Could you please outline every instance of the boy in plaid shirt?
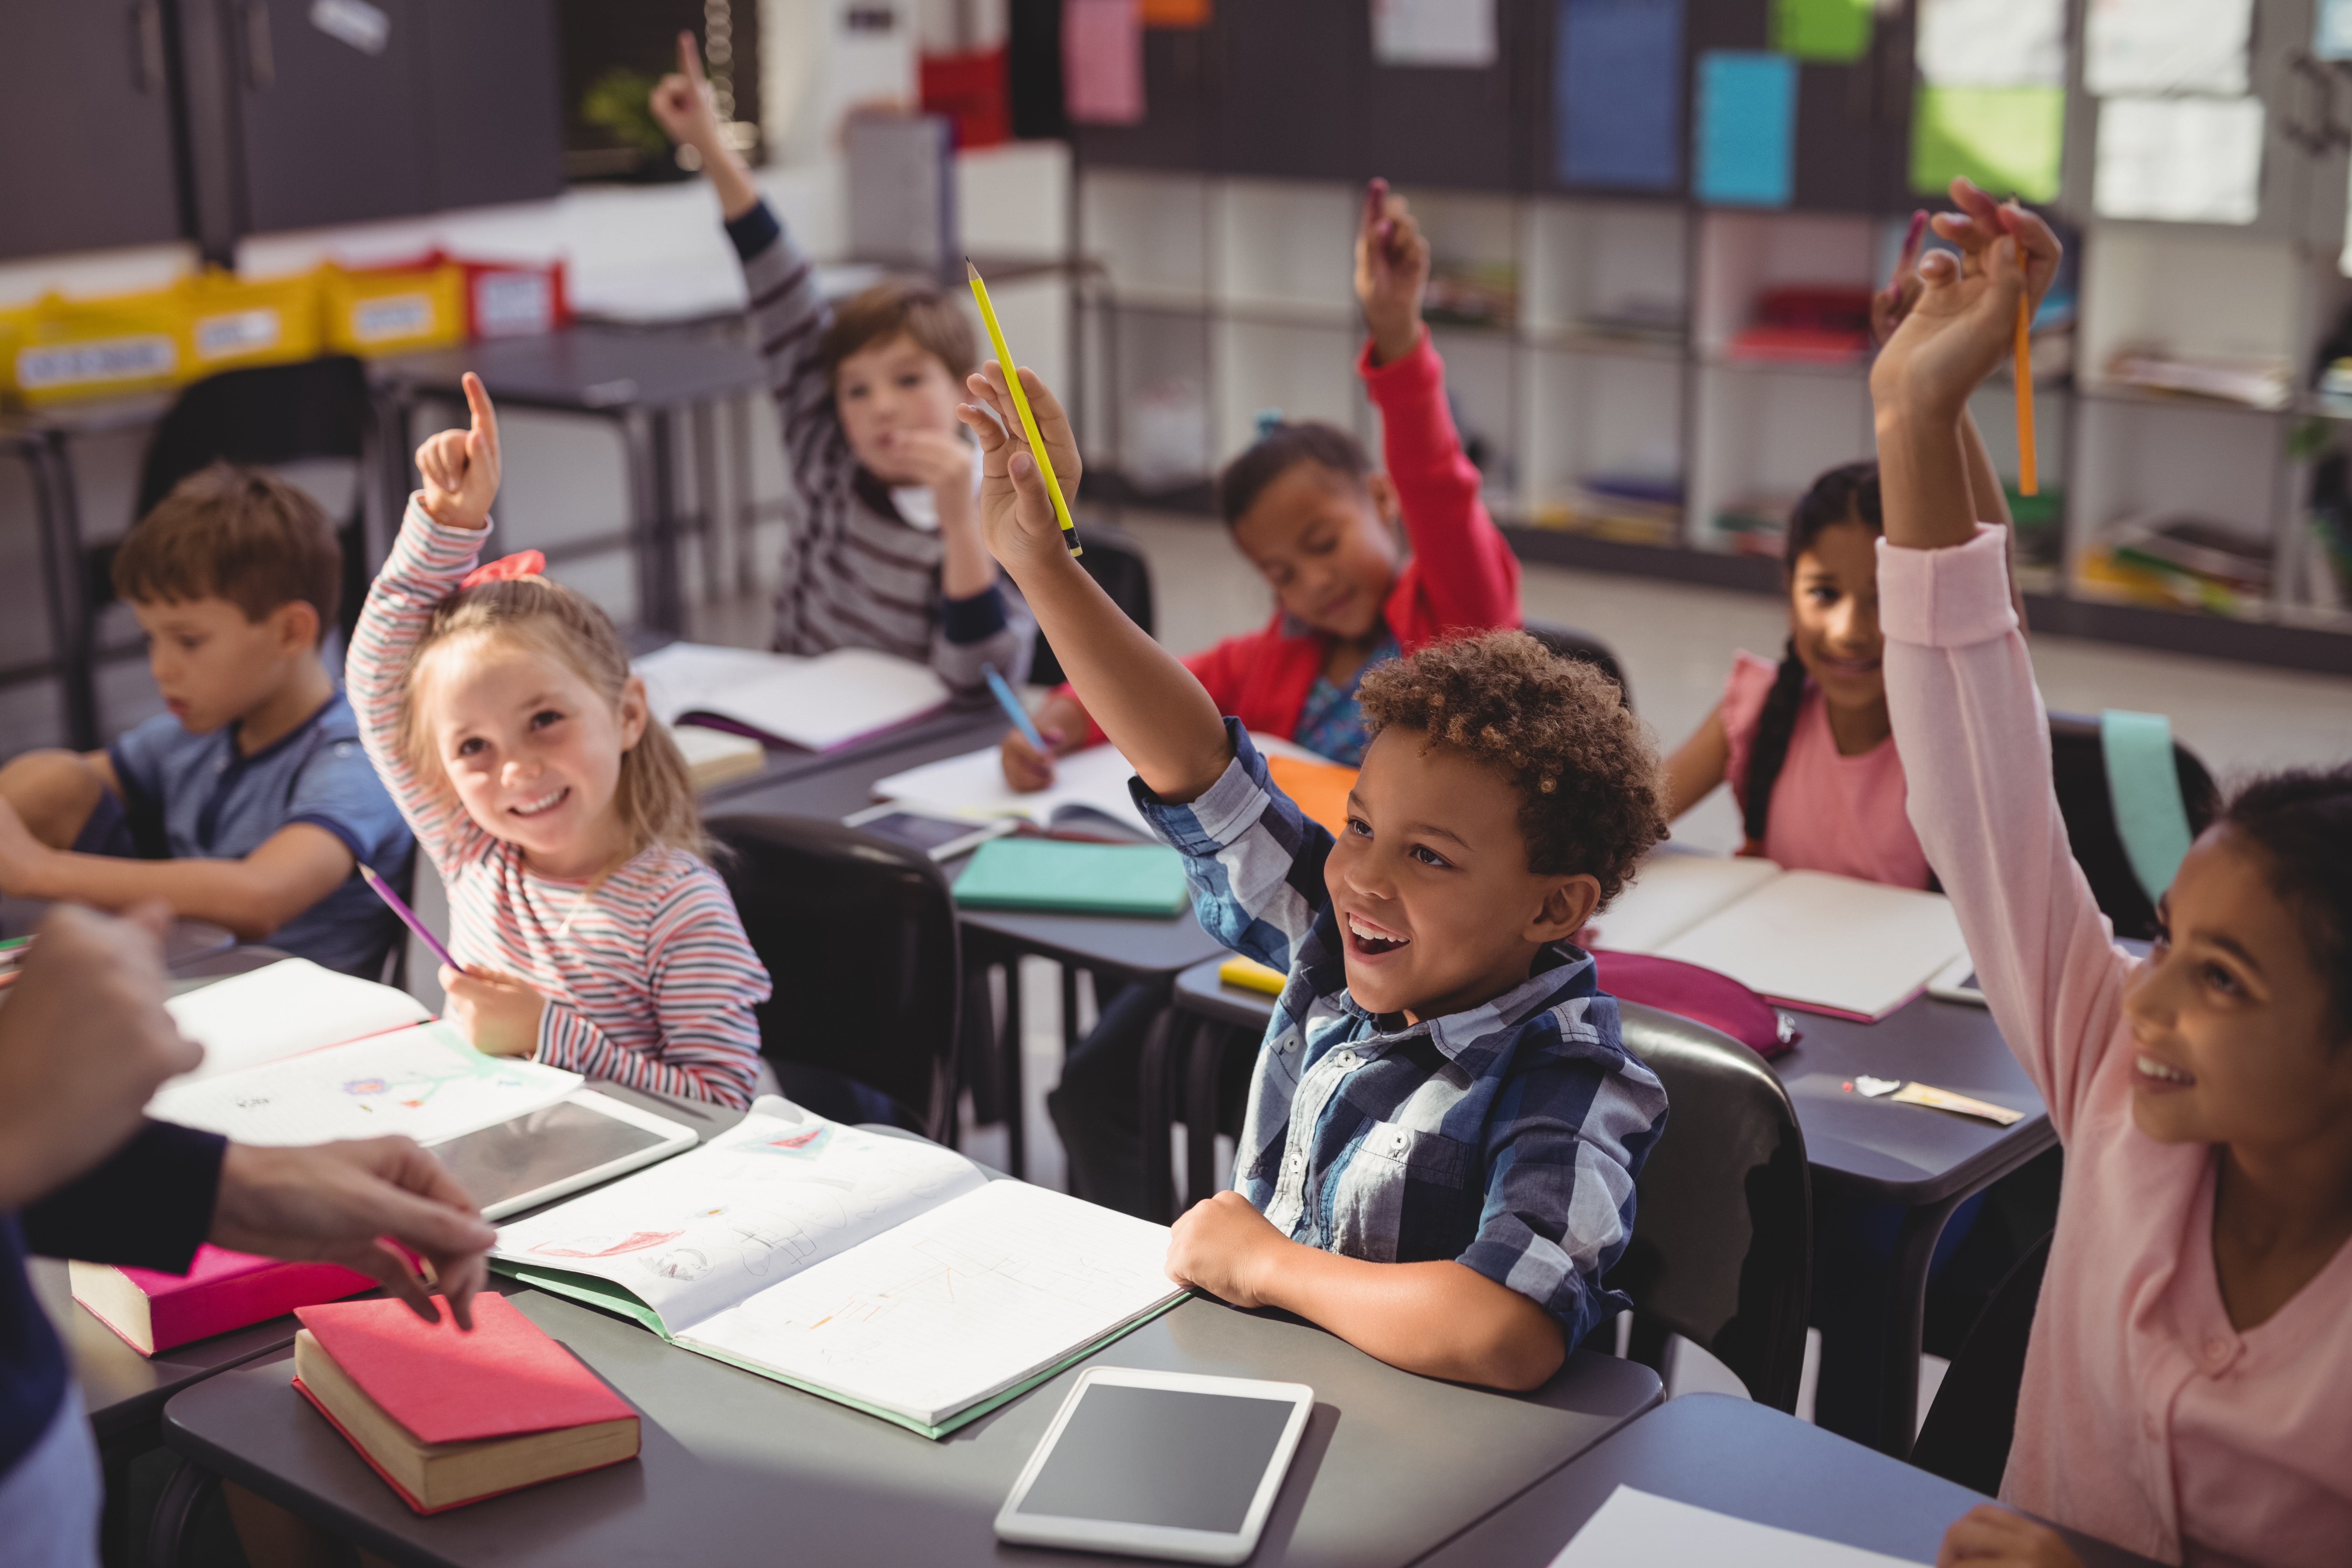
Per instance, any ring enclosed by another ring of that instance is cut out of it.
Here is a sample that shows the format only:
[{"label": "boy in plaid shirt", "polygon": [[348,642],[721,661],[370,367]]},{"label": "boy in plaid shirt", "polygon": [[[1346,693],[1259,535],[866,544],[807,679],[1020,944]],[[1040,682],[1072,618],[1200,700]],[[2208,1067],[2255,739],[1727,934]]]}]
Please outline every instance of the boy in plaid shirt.
[{"label": "boy in plaid shirt", "polygon": [[[1543,1384],[1592,1325],[1629,1304],[1600,1282],[1631,1235],[1636,1174],[1664,1124],[1665,1099],[1657,1079],[1622,1048],[1616,1009],[1573,939],[1664,831],[1656,752],[1608,679],[1513,631],[1441,643],[1366,676],[1359,699],[1372,738],[1337,840],[1276,788],[1239,722],[1223,718],[1192,674],[1124,616],[1070,556],[993,362],[969,384],[977,402],[960,412],[984,451],[982,514],[990,548],[1023,591],[1087,707],[1137,770],[1137,800],[1161,836],[1186,856],[1201,921],[1225,942],[1289,974],[1256,1063],[1238,1157],[1239,1191],[1218,1194],[1179,1218],[1167,1265],[1171,1277],[1242,1306],[1277,1306],[1307,1318],[1395,1366],[1452,1380],[1519,1390]],[[1036,376],[1021,373],[1057,477],[1074,498],[1081,464],[1060,405]]]}]

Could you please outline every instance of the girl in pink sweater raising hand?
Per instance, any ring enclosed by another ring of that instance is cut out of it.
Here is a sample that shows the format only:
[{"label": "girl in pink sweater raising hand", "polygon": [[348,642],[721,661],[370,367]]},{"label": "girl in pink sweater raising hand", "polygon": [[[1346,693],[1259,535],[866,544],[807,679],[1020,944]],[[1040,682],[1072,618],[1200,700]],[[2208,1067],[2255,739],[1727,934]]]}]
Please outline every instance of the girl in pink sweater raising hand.
[{"label": "girl in pink sweater raising hand", "polygon": [[[1961,251],[1922,262],[1926,291],[1872,372],[1886,525],[1879,574],[1888,699],[1915,828],[1957,910],[1997,1021],[2046,1100],[2067,1151],[2066,1185],[2029,1348],[2002,1500],[2166,1563],[2340,1564],[2352,1533],[2352,767],[2275,775],[2248,784],[2189,852],[2160,907],[2161,939],[2145,962],[2119,952],[2071,855],[2052,786],[2045,718],[2007,588],[2004,533],[1970,515],[1958,426],[1966,397],[2010,350],[2021,297],[2037,298],[2057,268],[2058,244],[2040,220],[1958,181],[1937,230]],[[1979,1509],[1951,1527],[1940,1562],[2066,1564],[2076,1559],[2055,1533],[2000,1510]]]}]

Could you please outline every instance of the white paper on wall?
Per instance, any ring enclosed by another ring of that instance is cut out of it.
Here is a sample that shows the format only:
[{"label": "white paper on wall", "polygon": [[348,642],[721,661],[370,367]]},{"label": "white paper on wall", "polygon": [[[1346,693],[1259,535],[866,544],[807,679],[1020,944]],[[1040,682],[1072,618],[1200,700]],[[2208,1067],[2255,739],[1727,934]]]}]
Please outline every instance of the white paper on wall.
[{"label": "white paper on wall", "polygon": [[2086,89],[2098,96],[2194,92],[2234,98],[2249,91],[2248,62],[2253,0],[2090,0],[2084,29],[2084,79]]},{"label": "white paper on wall", "polygon": [[2240,225],[2252,223],[2259,214],[2264,111],[2260,99],[2148,98],[2121,97],[2105,100],[2100,106],[2094,189],[2094,210],[2103,217]]},{"label": "white paper on wall", "polygon": [[1488,68],[1498,59],[1495,0],[1371,0],[1371,16],[1376,63],[1387,66]]},{"label": "white paper on wall", "polygon": [[2065,78],[2065,0],[1919,0],[1915,53],[1919,72],[1927,85],[1940,87],[2063,86]]}]

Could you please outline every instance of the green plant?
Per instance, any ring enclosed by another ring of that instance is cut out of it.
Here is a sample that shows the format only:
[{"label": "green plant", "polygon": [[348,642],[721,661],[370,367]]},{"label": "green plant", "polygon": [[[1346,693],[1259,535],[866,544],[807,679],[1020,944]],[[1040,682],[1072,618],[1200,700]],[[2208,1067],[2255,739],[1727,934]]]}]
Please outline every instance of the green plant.
[{"label": "green plant", "polygon": [[602,129],[624,145],[635,147],[657,159],[669,153],[669,140],[651,113],[648,101],[656,79],[627,67],[614,67],[594,80],[582,96],[581,115],[583,121]]}]

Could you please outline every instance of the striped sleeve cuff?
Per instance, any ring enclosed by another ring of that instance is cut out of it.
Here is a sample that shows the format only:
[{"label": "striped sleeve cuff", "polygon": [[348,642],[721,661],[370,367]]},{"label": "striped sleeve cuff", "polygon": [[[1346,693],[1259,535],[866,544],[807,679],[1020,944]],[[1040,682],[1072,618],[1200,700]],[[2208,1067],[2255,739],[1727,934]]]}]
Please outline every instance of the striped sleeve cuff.
[{"label": "striped sleeve cuff", "polygon": [[1972,646],[2003,637],[2018,626],[2009,580],[2009,530],[2004,526],[1979,523],[1977,536],[1968,543],[1934,550],[1896,548],[1882,538],[1877,546],[1880,622],[1886,639],[1917,646],[1949,647]]}]

